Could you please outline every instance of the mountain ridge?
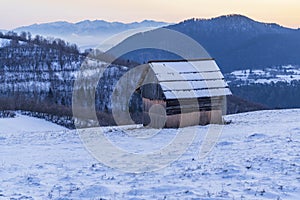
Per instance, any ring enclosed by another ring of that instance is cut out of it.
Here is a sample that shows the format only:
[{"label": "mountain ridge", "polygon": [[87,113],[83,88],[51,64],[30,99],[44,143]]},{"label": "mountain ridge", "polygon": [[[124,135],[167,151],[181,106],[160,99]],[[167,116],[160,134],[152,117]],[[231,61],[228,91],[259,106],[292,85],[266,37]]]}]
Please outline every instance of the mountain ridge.
[{"label": "mountain ridge", "polygon": [[12,30],[19,33],[24,32],[30,32],[34,35],[41,35],[45,37],[51,37],[60,38],[65,40],[71,43],[77,44],[82,50],[95,47],[100,44],[107,39],[112,36],[132,29],[137,29],[141,28],[154,27],[154,28],[169,25],[168,23],[151,20],[144,20],[140,22],[125,23],[119,22],[110,22],[102,20],[85,20],[73,23],[65,21],[60,21],[45,23],[38,24],[34,24],[27,26],[21,26]]},{"label": "mountain ridge", "polygon": [[297,29],[286,27],[276,23],[263,22],[257,21],[241,14],[230,14],[211,18],[193,18],[184,20],[178,23],[172,24],[160,21],[148,20],[147,19],[139,22],[134,22],[126,23],[114,21],[115,22],[110,22],[103,20],[95,19],[97,20],[84,20],[72,23],[65,21],[58,21],[46,23],[34,24],[27,26],[23,26],[13,29],[13,31],[20,32],[24,31],[45,36],[58,37],[63,39],[71,43],[76,43],[83,50],[86,48],[93,48],[95,47],[113,35],[132,29],[150,27],[158,28],[161,27],[167,27],[176,30],[176,27],[192,25],[197,32],[197,26],[199,26],[206,30],[208,36],[213,29],[214,33],[218,27],[219,34],[225,31],[233,31],[233,33],[250,33],[255,36],[259,33],[270,34],[294,32],[296,34],[300,34],[300,28]]},{"label": "mountain ridge", "polygon": [[[300,37],[300,33],[299,29],[293,29],[284,27],[274,23],[267,23],[259,22],[241,15],[231,15],[227,16],[222,16],[210,19],[192,19],[186,20],[177,24],[166,26],[165,28],[179,32],[191,38],[203,46],[213,58],[217,60],[223,72],[229,72],[242,69],[259,69],[267,67],[289,65],[293,65],[300,66]],[[174,57],[162,52],[157,52],[149,49],[125,55],[131,60],[135,60],[141,63],[147,62],[152,59],[174,59]],[[132,36],[119,45],[127,46],[131,42],[143,40],[154,32]]]},{"label": "mountain ridge", "polygon": [[300,28],[293,28],[281,25],[279,23],[271,22],[264,22],[253,19],[245,15],[239,14],[229,14],[227,15],[223,15],[215,17],[209,18],[192,18],[184,20],[178,23],[179,24],[188,21],[192,20],[195,21],[214,21],[226,19],[239,19],[241,21],[252,21],[253,23],[257,23],[264,24],[270,26],[277,26],[283,28],[297,30],[299,30]]}]

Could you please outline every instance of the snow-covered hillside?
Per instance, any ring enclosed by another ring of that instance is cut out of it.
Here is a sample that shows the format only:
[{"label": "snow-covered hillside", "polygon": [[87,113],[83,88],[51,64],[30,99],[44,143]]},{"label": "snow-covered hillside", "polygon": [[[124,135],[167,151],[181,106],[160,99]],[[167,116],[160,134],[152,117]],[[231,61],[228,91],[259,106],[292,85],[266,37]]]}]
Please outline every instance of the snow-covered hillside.
[{"label": "snow-covered hillside", "polygon": [[[41,120],[22,116],[12,119],[0,119],[0,159],[0,199],[103,199],[242,199],[298,199],[300,195],[300,128],[299,124],[300,110],[283,110],[263,111],[227,116],[225,120],[232,120],[231,124],[224,126],[221,137],[217,144],[207,157],[202,160],[198,159],[197,153],[204,135],[210,126],[197,126],[198,134],[193,143],[185,154],[178,160],[161,170],[137,174],[123,172],[104,166],[92,157],[85,148],[75,131],[69,131]],[[108,128],[109,134],[114,136],[109,139],[126,141],[126,134],[119,128]],[[176,129],[164,129],[157,135],[166,138],[175,134]],[[148,130],[142,128],[126,131],[144,134]],[[166,140],[162,140],[155,145],[164,146]],[[152,144],[148,144],[145,149],[152,148]]]},{"label": "snow-covered hillside", "polygon": [[284,65],[282,66],[272,67],[268,67],[261,69],[253,69],[237,70],[230,73],[224,74],[224,76],[233,94],[251,102],[255,102],[266,106],[270,108],[300,108],[300,100],[299,102],[300,94],[299,92],[300,88],[300,65]]},{"label": "snow-covered hillside", "polygon": [[[108,63],[101,60],[96,60],[85,56],[76,52],[70,52],[56,48],[51,42],[46,40],[37,44],[32,41],[25,42],[19,41],[13,45],[11,39],[0,39],[0,98],[12,98],[16,101],[21,100],[23,103],[29,100],[35,100],[41,102],[49,102],[61,105],[70,106],[72,100],[73,86],[81,67],[83,63],[87,64],[91,69],[85,71],[85,75],[91,79],[91,74],[99,78],[95,73],[103,68]],[[99,88],[96,95],[96,99],[97,108],[102,111],[105,109],[111,110],[111,105],[110,96],[117,81],[129,68],[122,65],[112,64],[105,71],[102,78],[99,82]],[[80,89],[85,89],[91,86],[82,84]],[[131,64],[124,61],[127,66]],[[8,110],[13,108],[4,108]]]},{"label": "snow-covered hillside", "polygon": [[11,42],[10,40],[6,39],[4,39],[0,38],[0,48],[4,46],[5,46]]},{"label": "snow-covered hillside", "polygon": [[271,82],[275,83],[280,82],[290,83],[295,80],[298,81],[300,80],[300,68],[297,66],[288,65],[286,66],[276,67],[264,68],[266,69],[252,70],[249,69],[245,70],[238,70],[225,75],[228,83],[235,85],[246,85],[258,83],[263,84],[270,84]]}]

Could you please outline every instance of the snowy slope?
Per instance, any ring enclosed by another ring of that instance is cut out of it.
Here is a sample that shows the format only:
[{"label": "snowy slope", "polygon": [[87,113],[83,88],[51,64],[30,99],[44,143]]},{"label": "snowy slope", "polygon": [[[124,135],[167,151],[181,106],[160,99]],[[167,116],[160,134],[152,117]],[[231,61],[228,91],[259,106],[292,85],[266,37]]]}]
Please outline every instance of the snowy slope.
[{"label": "snowy slope", "polygon": [[69,130],[63,127],[49,122],[42,119],[16,114],[18,115],[14,118],[0,118],[0,134],[9,133],[17,134],[23,131],[26,132],[34,132],[53,131],[62,131]]},{"label": "snowy slope", "polygon": [[[178,160],[161,170],[136,174],[123,172],[104,166],[92,157],[83,146],[76,132],[65,130],[42,121],[20,116],[15,119],[4,119],[0,125],[0,159],[0,199],[8,199],[9,197],[17,199],[113,199],[249,199],[298,199],[300,195],[300,127],[299,122],[300,110],[285,110],[263,111],[227,116],[225,120],[232,120],[231,124],[224,126],[221,137],[213,150],[202,160],[198,159],[197,153],[204,135],[210,126],[197,126],[198,134],[193,143],[185,154]],[[126,144],[126,134],[119,128],[107,128],[107,135],[112,135],[111,140],[122,145]],[[164,139],[155,141],[155,145],[163,145],[177,131],[174,129],[166,129],[155,135]],[[145,135],[149,129],[139,129],[127,130],[133,135],[140,134]],[[147,150],[154,145],[144,144],[143,148]],[[19,121],[26,120],[26,126],[23,124]],[[133,145],[127,143],[127,147]]]}]

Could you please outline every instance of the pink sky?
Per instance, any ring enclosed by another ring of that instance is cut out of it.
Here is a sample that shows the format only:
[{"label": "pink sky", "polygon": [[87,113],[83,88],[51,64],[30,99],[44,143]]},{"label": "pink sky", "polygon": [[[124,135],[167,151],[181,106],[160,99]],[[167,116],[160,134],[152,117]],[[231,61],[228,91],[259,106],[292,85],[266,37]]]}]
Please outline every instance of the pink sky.
[{"label": "pink sky", "polygon": [[1,0],[0,13],[0,29],[10,29],[24,25],[29,25],[35,23],[41,23],[55,21],[64,21],[75,22],[87,19],[93,20],[98,19],[102,19],[108,21],[115,21],[126,22],[141,21],[145,19],[150,19],[169,22],[178,22],[190,18],[209,18],[227,14],[242,14],[259,21],[268,22],[274,22],[289,27],[300,28],[300,0],[204,0],[138,0],[54,0]]}]

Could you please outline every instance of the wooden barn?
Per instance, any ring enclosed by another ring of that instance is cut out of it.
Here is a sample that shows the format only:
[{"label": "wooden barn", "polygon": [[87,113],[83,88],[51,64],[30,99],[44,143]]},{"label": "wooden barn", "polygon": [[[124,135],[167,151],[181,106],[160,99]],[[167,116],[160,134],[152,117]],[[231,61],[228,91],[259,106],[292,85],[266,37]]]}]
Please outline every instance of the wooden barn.
[{"label": "wooden barn", "polygon": [[157,61],[152,61],[148,63],[148,69],[144,77],[149,80],[144,80],[144,85],[139,89],[143,100],[144,124],[155,128],[170,127],[168,128],[182,127],[196,125],[203,125],[213,123],[221,124],[223,122],[222,117],[225,105],[225,97],[232,94],[221,72],[214,59],[200,59],[198,60]]}]

